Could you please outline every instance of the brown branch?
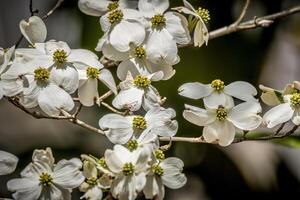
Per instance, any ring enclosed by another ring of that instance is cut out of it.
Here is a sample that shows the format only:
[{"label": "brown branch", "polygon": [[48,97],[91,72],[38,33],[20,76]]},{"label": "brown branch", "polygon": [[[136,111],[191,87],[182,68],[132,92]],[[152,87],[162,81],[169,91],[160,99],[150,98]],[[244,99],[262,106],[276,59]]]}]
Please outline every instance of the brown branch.
[{"label": "brown branch", "polygon": [[[291,135],[296,131],[299,126],[295,125],[292,129],[284,134],[278,135],[274,134],[269,136],[259,137],[254,138],[246,137],[246,134],[243,135],[243,137],[234,139],[233,143],[238,143],[246,141],[258,141],[271,140],[278,139],[290,136]],[[202,136],[198,137],[173,137],[171,138],[172,142],[178,142],[197,143],[207,143]],[[159,140],[162,141],[170,141],[170,137],[160,137]],[[217,142],[213,142],[212,144],[217,144]],[[276,132],[278,132],[277,130]]]},{"label": "brown branch", "polygon": [[[298,13],[300,12],[300,5],[299,5],[289,9],[276,13],[270,15],[259,17],[254,17],[254,19],[243,22],[236,25],[236,22],[228,26],[223,27],[210,32],[209,33],[209,40],[210,40],[227,35],[236,32],[243,30],[253,29],[261,27],[267,27],[273,23],[273,21],[293,14]],[[179,45],[179,47],[186,47],[194,45],[191,41],[190,43],[183,45]]]}]

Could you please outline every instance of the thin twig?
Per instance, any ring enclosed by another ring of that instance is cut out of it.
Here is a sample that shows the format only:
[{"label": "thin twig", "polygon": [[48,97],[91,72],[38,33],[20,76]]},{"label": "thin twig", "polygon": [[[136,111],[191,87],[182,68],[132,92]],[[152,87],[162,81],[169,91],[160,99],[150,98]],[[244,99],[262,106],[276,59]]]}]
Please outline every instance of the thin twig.
[{"label": "thin twig", "polygon": [[238,19],[231,25],[235,26],[238,26],[244,18],[250,3],[250,0],[246,0],[245,4]]},{"label": "thin twig", "polygon": [[29,7],[29,9],[31,16],[34,16],[34,14],[38,13],[38,9],[35,9],[34,11],[33,6],[33,0],[30,0]]},{"label": "thin twig", "polygon": [[65,0],[58,0],[55,5],[51,10],[46,13],[48,14],[45,14],[42,18],[43,20],[47,18],[52,14],[54,13],[57,8],[59,8],[64,1]]},{"label": "thin twig", "polygon": [[96,102],[100,107],[101,102],[112,95],[113,94],[113,90],[112,92],[111,90],[107,92],[101,96],[96,100]]},{"label": "thin twig", "polygon": [[101,100],[101,105],[105,106],[107,108],[111,111],[117,114],[124,115],[125,112],[123,112],[119,111],[108,104],[102,101]]}]

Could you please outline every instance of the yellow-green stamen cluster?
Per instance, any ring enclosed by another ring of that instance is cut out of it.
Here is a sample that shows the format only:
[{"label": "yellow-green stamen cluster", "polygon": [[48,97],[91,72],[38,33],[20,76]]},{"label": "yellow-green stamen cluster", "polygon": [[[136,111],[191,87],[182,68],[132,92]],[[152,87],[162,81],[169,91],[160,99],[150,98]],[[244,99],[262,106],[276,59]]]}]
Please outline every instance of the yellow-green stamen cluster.
[{"label": "yellow-green stamen cluster", "polygon": [[62,64],[66,62],[67,60],[67,52],[63,50],[56,50],[53,54],[53,61],[57,63],[58,64]]},{"label": "yellow-green stamen cluster", "polygon": [[34,79],[37,81],[45,81],[49,80],[50,75],[50,71],[48,69],[41,67],[40,67],[34,70]]},{"label": "yellow-green stamen cluster", "polygon": [[164,171],[161,166],[158,165],[160,164],[155,164],[153,165],[152,166],[152,171],[154,175],[158,176],[162,176],[164,172]]},{"label": "yellow-green stamen cluster", "polygon": [[198,14],[202,19],[205,23],[209,23],[207,22],[210,21],[210,14],[208,10],[203,8],[199,7],[197,11]]},{"label": "yellow-green stamen cluster", "polygon": [[128,140],[127,147],[130,151],[133,151],[137,149],[138,148],[138,144],[137,140],[130,140],[129,142]]},{"label": "yellow-green stamen cluster", "polygon": [[136,47],[135,50],[135,55],[136,57],[142,59],[140,58],[145,58],[146,56],[146,52],[144,48],[142,47]]},{"label": "yellow-green stamen cluster", "polygon": [[140,116],[135,116],[133,119],[132,124],[133,128],[143,130],[147,128],[147,123],[144,117]]},{"label": "yellow-green stamen cluster", "polygon": [[50,174],[43,172],[40,176],[39,178],[40,184],[46,187],[50,187],[53,183],[53,179]]},{"label": "yellow-green stamen cluster", "polygon": [[164,160],[165,159],[165,155],[163,151],[158,149],[159,150],[156,150],[154,154],[155,154],[156,159],[160,160]]},{"label": "yellow-green stamen cluster", "polygon": [[94,79],[98,78],[98,77],[100,73],[99,69],[92,67],[88,67],[86,71],[87,77],[90,78]]},{"label": "yellow-green stamen cluster", "polygon": [[97,185],[97,178],[95,177],[90,177],[92,178],[88,178],[86,181],[86,184],[87,182],[90,186],[94,186]]},{"label": "yellow-green stamen cluster", "polygon": [[110,3],[109,4],[107,7],[108,10],[111,11],[112,11],[118,8],[119,6],[119,5],[118,1],[114,1]]},{"label": "yellow-green stamen cluster", "polygon": [[164,26],[166,23],[166,19],[163,14],[156,14],[158,15],[154,15],[151,19],[152,26],[156,27],[160,26]]},{"label": "yellow-green stamen cluster", "polygon": [[106,168],[107,168],[107,165],[104,157],[103,157],[99,159],[98,162],[99,163],[101,167]]},{"label": "yellow-green stamen cluster", "polygon": [[300,105],[300,93],[295,93],[291,96],[290,100],[291,104],[295,107],[299,107]]},{"label": "yellow-green stamen cluster", "polygon": [[228,114],[227,110],[225,108],[221,107],[219,107],[216,112],[216,117],[219,121],[223,121],[227,118]]},{"label": "yellow-green stamen cluster", "polygon": [[122,11],[120,10],[114,10],[110,12],[108,16],[109,22],[112,24],[120,22],[123,18],[124,15]]},{"label": "yellow-green stamen cluster", "polygon": [[128,176],[133,174],[134,172],[134,165],[131,163],[125,163],[123,166],[123,167],[122,171],[125,176]]},{"label": "yellow-green stamen cluster", "polygon": [[211,82],[211,86],[214,90],[218,91],[222,91],[223,90],[225,86],[224,82],[219,79],[217,79]]},{"label": "yellow-green stamen cluster", "polygon": [[151,83],[151,79],[150,81],[147,77],[140,75],[138,75],[134,80],[134,85],[140,88],[145,89],[149,87]]}]

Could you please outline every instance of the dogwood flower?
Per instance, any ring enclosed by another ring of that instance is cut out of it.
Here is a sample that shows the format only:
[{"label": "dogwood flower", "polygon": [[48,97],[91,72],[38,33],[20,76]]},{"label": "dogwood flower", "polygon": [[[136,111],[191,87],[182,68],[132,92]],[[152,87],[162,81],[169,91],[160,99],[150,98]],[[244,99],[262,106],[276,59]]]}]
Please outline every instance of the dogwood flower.
[{"label": "dogwood flower", "polygon": [[10,153],[3,151],[0,150],[0,175],[6,175],[11,173],[15,171],[18,162],[18,158],[14,155]]},{"label": "dogwood flower", "polygon": [[300,125],[300,93],[298,90],[296,93],[290,94],[284,96],[284,103],[282,103],[272,108],[272,109],[265,113],[264,117],[263,115],[263,120],[265,124],[266,124],[268,128],[272,128],[279,124],[284,123],[290,120],[296,125]]},{"label": "dogwood flower", "polygon": [[194,33],[194,37],[193,38],[194,42],[194,46],[196,46],[201,47],[204,43],[207,45],[209,37],[208,31],[206,25],[204,24],[210,20],[210,16],[208,10],[200,7],[199,7],[197,11],[188,1],[184,0],[183,0],[184,6],[185,7],[181,7],[173,8],[173,10],[177,10],[178,12],[182,12],[186,14],[190,15],[194,17],[194,19],[189,21],[189,25],[190,25],[192,29],[195,25]]},{"label": "dogwood flower", "polygon": [[125,108],[134,111],[140,110],[141,106],[146,110],[150,110],[149,109],[155,106],[159,106],[162,101],[159,95],[157,90],[151,84],[152,81],[158,81],[162,79],[163,75],[161,71],[148,75],[138,75],[133,78],[132,74],[128,71],[126,79],[122,82],[120,84],[121,91],[119,93],[114,99],[112,103],[113,106],[119,109],[123,109]]},{"label": "dogwood flower", "polygon": [[122,200],[134,200],[137,196],[139,192],[143,189],[146,183],[146,171],[148,167],[147,162],[150,156],[144,151],[130,151],[126,148],[120,145],[115,145],[113,150],[106,150],[105,155],[106,164],[110,170],[114,173],[115,177],[112,184],[111,189],[111,193],[113,197]]},{"label": "dogwood flower", "polygon": [[108,12],[117,9],[129,8],[134,9],[137,7],[137,0],[79,0],[78,2],[78,6],[80,10],[84,13],[88,15],[95,16],[101,16],[106,14]]},{"label": "dogwood flower", "polygon": [[21,178],[11,179],[7,184],[8,190],[14,192],[12,195],[14,199],[26,199],[30,200],[45,199],[51,199],[55,200],[62,199],[70,199],[70,193],[73,189],[77,187],[84,181],[84,177],[79,169],[83,166],[80,160],[76,158],[74,158],[70,160],[61,160],[55,165],[39,160],[33,161],[29,166],[25,168],[27,170],[21,174]]},{"label": "dogwood flower", "polygon": [[42,19],[40,17],[36,16],[33,16],[28,19],[28,23],[24,20],[20,21],[19,26],[22,34],[31,45],[33,45],[38,42],[39,43],[44,42],[46,38],[47,34],[47,31],[46,26]]},{"label": "dogwood flower", "polygon": [[[175,135],[178,128],[178,124],[176,120],[172,120],[176,115],[175,111],[170,108],[166,109],[161,107],[153,107],[146,113],[144,117],[139,115],[128,116],[124,116],[116,114],[108,114],[103,116],[99,121],[99,125],[101,129],[106,130],[105,132],[110,141],[116,144],[124,144],[130,140],[132,136],[145,132],[146,135],[149,132],[154,135],[165,136],[170,137]],[[138,146],[137,140],[133,139],[131,142],[135,141],[136,147]]]},{"label": "dogwood flower", "polygon": [[104,68],[100,61],[96,67],[89,66],[88,68],[87,66],[83,68],[78,68],[79,77],[79,81],[78,96],[81,103],[85,106],[90,106],[94,105],[95,101],[95,100],[99,98],[98,87],[98,80],[102,82],[111,90],[116,94],[117,94],[117,89],[116,84],[112,75],[110,71]]},{"label": "dogwood flower", "polygon": [[169,6],[169,0],[163,0],[159,1],[155,0],[140,0],[138,6],[140,11],[150,23],[149,34],[147,41],[148,45],[146,51],[148,55],[149,60],[154,63],[159,64],[168,64],[173,65],[179,63],[179,58],[177,54],[178,49],[176,43],[181,44],[187,44],[191,40],[188,29],[188,24],[186,18],[180,14],[173,12],[165,12]]},{"label": "dogwood flower", "polygon": [[22,92],[23,87],[22,86],[22,82],[19,77],[19,76],[14,73],[11,66],[12,64],[11,59],[13,56],[15,50],[14,46],[5,52],[1,47],[0,50],[0,100],[3,96],[7,96],[9,97],[14,96]]},{"label": "dogwood flower", "polygon": [[170,157],[153,163],[147,175],[147,181],[143,191],[144,194],[147,199],[155,199],[160,200],[164,199],[165,194],[165,190],[164,186],[167,186],[169,188],[174,189],[178,189],[185,185],[187,181],[186,177],[182,172],[184,164],[180,159],[174,157]]},{"label": "dogwood flower", "polygon": [[253,96],[257,95],[257,91],[255,87],[248,83],[243,81],[237,81],[230,84],[226,86],[223,81],[217,79],[208,84],[203,84],[198,82],[186,83],[180,86],[178,90],[179,95],[193,99],[199,99],[203,98],[204,104],[209,107],[213,107],[223,105],[227,102],[231,101],[232,97],[245,101],[257,101]]},{"label": "dogwood flower", "polygon": [[204,109],[188,105],[185,105],[186,109],[183,113],[183,117],[190,122],[199,126],[204,126],[203,133],[204,140],[210,143],[215,142],[222,146],[226,146],[230,145],[233,141],[235,136],[236,128],[248,131],[256,129],[262,123],[262,118],[257,114],[261,112],[261,107],[259,103],[254,101],[250,102],[245,102],[238,105],[234,107],[233,101],[232,101],[225,104],[216,106],[214,108],[208,107]]}]

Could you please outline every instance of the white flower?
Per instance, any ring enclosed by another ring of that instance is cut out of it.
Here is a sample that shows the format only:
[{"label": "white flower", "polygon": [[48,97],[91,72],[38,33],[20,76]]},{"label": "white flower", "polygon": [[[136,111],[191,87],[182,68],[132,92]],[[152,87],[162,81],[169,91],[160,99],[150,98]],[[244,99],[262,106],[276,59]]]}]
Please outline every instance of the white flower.
[{"label": "white flower", "polygon": [[105,159],[108,167],[115,175],[111,188],[111,193],[113,197],[122,200],[134,200],[137,196],[139,192],[143,189],[146,183],[146,171],[148,167],[147,162],[150,156],[144,151],[135,151],[131,152],[123,146],[119,145],[115,145],[113,150],[106,150],[105,155]]},{"label": "white flower", "polygon": [[179,63],[179,58],[177,54],[178,49],[176,43],[181,44],[187,44],[191,40],[187,26],[188,24],[186,18],[180,14],[173,12],[165,12],[169,6],[169,0],[163,0],[159,1],[155,0],[140,0],[138,6],[140,11],[151,24],[149,30],[150,31],[147,42],[148,44],[146,50],[149,60],[154,63],[159,64],[166,64],[173,65]]},{"label": "white flower", "polygon": [[18,158],[12,154],[7,152],[3,151],[0,150],[0,175],[6,175],[11,173],[15,171],[18,162]]},{"label": "white flower", "polygon": [[95,16],[101,16],[110,11],[120,8],[130,8],[135,9],[137,6],[137,0],[121,0],[117,1],[113,0],[79,0],[78,2],[78,6],[80,10],[84,13],[88,15]]},{"label": "white flower", "polygon": [[130,50],[130,46],[132,45],[136,46],[140,46],[143,42],[146,36],[146,33],[144,25],[144,20],[141,14],[137,10],[129,9],[116,9],[107,13],[100,18],[100,22],[102,29],[105,33],[99,41],[96,49],[101,51],[104,44],[107,43],[111,44],[115,49],[121,52],[126,52]]},{"label": "white flower", "polygon": [[194,40],[194,46],[196,46],[201,47],[204,43],[207,45],[209,37],[208,31],[206,26],[205,23],[206,22],[210,20],[209,14],[208,10],[200,8],[200,6],[198,10],[196,10],[188,1],[184,0],[183,1],[185,7],[181,7],[173,8],[173,9],[183,13],[191,15],[195,17],[195,20],[194,20],[189,23],[194,23],[192,24],[193,26],[195,22],[194,36],[193,38]]},{"label": "white flower", "polygon": [[186,176],[182,173],[183,168],[184,164],[180,159],[173,157],[171,157],[156,163],[152,164],[150,171],[147,176],[147,181],[143,191],[147,199],[151,199],[160,200],[164,199],[165,193],[164,185],[165,186],[169,188],[174,189],[178,189],[185,185],[187,180]]},{"label": "white flower", "polygon": [[91,67],[78,68],[79,77],[79,81],[78,96],[81,103],[85,106],[90,106],[94,105],[95,101],[95,100],[99,98],[98,89],[98,79],[102,82],[111,90],[116,94],[117,94],[117,88],[113,77],[110,71],[106,69],[103,69],[103,65],[99,62],[99,67],[95,67],[89,66]]},{"label": "white flower", "polygon": [[70,160],[61,160],[55,165],[48,162],[43,162],[43,159],[36,159],[26,167],[26,171],[21,174],[22,178],[18,178],[10,180],[7,184],[8,190],[14,192],[12,196],[15,199],[20,200],[24,199],[28,200],[47,199],[55,200],[66,199],[70,199],[70,193],[72,189],[76,188],[84,181],[84,177],[79,170],[82,166],[81,160],[74,158]]},{"label": "white flower", "polygon": [[171,137],[175,135],[178,128],[178,124],[176,120],[172,120],[176,115],[175,111],[171,108],[165,109],[161,107],[153,107],[146,113],[144,117],[139,115],[128,116],[124,116],[116,114],[108,114],[103,116],[99,121],[99,125],[101,129],[106,130],[105,132],[110,141],[116,144],[124,144],[131,139],[133,135],[139,134],[143,132],[146,134],[149,132],[155,135]]},{"label": "white flower", "polygon": [[199,126],[204,126],[203,133],[204,140],[210,143],[215,142],[222,146],[226,146],[230,145],[233,141],[235,136],[236,128],[248,131],[256,129],[260,125],[262,121],[261,117],[257,114],[261,112],[261,105],[257,102],[245,102],[233,107],[233,100],[224,105],[215,106],[214,108],[207,108],[207,110],[189,105],[185,105],[186,109],[183,113],[184,118],[190,122],[195,124]]},{"label": "white flower", "polygon": [[23,84],[21,80],[18,75],[13,72],[15,71],[11,69],[14,68],[10,66],[12,66],[11,59],[13,56],[15,49],[13,45],[6,53],[1,47],[0,50],[0,100],[3,96],[7,96],[9,97],[14,96],[22,92],[23,87],[22,84]]},{"label": "white flower", "polygon": [[112,103],[114,107],[120,109],[124,109],[124,108],[128,109],[132,111],[137,111],[143,106],[146,111],[155,106],[159,106],[162,100],[158,93],[158,91],[151,85],[151,81],[158,81],[162,79],[163,75],[161,71],[148,75],[137,75],[134,79],[130,72],[128,72],[126,79],[122,82],[120,84],[121,91],[119,93],[114,99]]},{"label": "white flower", "polygon": [[203,98],[205,105],[209,107],[213,107],[226,104],[226,102],[231,101],[232,97],[245,101],[257,101],[253,96],[257,95],[257,91],[255,87],[248,83],[243,81],[237,81],[225,86],[224,82],[218,79],[217,79],[208,84],[203,84],[198,82],[186,83],[179,87],[178,91],[180,95],[193,99],[199,99]]},{"label": "white flower", "polygon": [[31,45],[33,45],[38,42],[38,43],[46,41],[45,40],[47,35],[47,31],[46,26],[41,18],[37,16],[33,16],[28,19],[28,23],[24,20],[22,20],[19,24],[20,29],[22,34],[27,40]]},{"label": "white flower", "polygon": [[290,120],[296,125],[300,125],[300,93],[298,92],[294,92],[296,93],[285,95],[284,98],[284,103],[278,105],[267,112],[264,114],[263,119],[264,123],[266,124],[268,128],[272,128],[279,124],[284,123]]}]

